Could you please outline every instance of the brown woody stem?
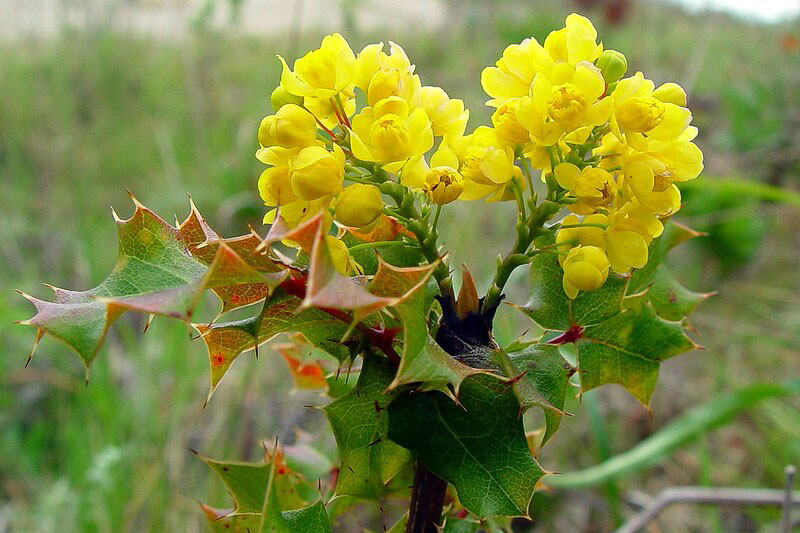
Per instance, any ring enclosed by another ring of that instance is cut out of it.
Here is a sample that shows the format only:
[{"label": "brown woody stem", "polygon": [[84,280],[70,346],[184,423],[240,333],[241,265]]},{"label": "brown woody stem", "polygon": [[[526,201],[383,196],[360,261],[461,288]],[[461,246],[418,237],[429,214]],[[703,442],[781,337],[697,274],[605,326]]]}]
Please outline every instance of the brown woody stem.
[{"label": "brown woody stem", "polygon": [[447,487],[447,482],[438,477],[417,461],[415,468],[415,473],[412,491],[408,522],[405,533],[440,533],[441,519]]}]

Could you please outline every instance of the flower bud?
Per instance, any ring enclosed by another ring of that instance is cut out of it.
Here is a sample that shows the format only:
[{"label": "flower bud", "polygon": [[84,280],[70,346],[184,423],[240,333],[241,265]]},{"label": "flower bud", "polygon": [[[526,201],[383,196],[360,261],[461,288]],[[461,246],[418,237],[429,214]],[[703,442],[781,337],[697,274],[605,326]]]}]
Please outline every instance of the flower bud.
[{"label": "flower bud", "polygon": [[345,157],[343,151],[338,145],[334,145],[332,153],[320,146],[312,146],[302,149],[292,163],[290,175],[292,189],[298,198],[308,201],[312,201],[327,195],[335,194],[341,187],[343,181]]},{"label": "flower bud", "polygon": [[596,62],[596,65],[602,73],[604,80],[608,83],[614,83],[623,77],[627,70],[627,61],[624,55],[620,52],[608,49],[602,52]]},{"label": "flower bud", "polygon": [[444,205],[453,202],[460,196],[463,191],[463,178],[457,171],[450,167],[433,167],[428,173],[426,177],[426,188],[433,202],[439,205]]},{"label": "flower bud", "polygon": [[686,107],[687,103],[687,95],[681,86],[675,83],[669,82],[660,86],[654,90],[652,96],[664,103],[672,103],[681,107]]},{"label": "flower bud", "polygon": [[282,107],[287,104],[302,105],[303,101],[302,97],[294,95],[288,92],[282,85],[278,85],[272,93],[270,98],[272,106],[274,112],[276,112]]},{"label": "flower bud", "polygon": [[286,148],[300,148],[308,146],[316,139],[317,133],[316,121],[310,113],[298,105],[292,104],[286,104],[279,109],[276,114],[265,117],[261,122],[258,133],[258,140],[262,146],[280,146]]},{"label": "flower bud", "polygon": [[622,101],[617,107],[617,118],[622,127],[630,131],[642,133],[646,132],[656,127],[663,121],[666,110],[664,104],[655,98],[651,97],[630,97]]},{"label": "flower bud", "polygon": [[578,246],[571,249],[563,264],[564,273],[563,282],[563,287],[569,298],[574,299],[580,290],[589,291],[599,288],[604,284],[608,276],[610,264],[604,250],[594,246]]},{"label": "flower bud", "polygon": [[365,184],[353,184],[343,189],[337,198],[334,207],[336,220],[345,226],[360,228],[366,227],[378,219],[383,210],[383,200],[380,191],[376,186]]}]

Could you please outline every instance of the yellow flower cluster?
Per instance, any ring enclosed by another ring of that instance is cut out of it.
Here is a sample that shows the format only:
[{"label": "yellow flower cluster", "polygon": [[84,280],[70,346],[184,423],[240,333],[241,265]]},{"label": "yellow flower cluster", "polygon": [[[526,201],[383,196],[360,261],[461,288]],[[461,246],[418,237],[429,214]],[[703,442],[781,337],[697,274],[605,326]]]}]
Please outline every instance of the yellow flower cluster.
[{"label": "yellow flower cluster", "polygon": [[[548,196],[574,212],[563,220],[556,237],[567,295],[574,298],[580,290],[591,290],[604,284],[610,269],[622,275],[647,263],[649,243],[663,231],[662,220],[680,209],[680,193],[675,183],[695,178],[703,168],[702,154],[692,141],[696,135],[683,89],[672,82],[657,87],[640,73],[623,79],[628,62],[620,52],[604,49],[590,20],[574,13],[567,17],[565,27],[551,33],[542,44],[531,38],[507,47],[495,65],[484,69],[480,80],[493,108],[492,125],[465,132],[469,114],[461,100],[450,98],[442,88],[424,85],[404,50],[398,44],[369,44],[356,54],[340,34],[326,36],[319,47],[289,65],[282,57],[281,84],[271,95],[275,114],[262,119],[257,158],[268,166],[258,182],[264,204],[278,208],[283,219],[291,226],[327,209],[343,227],[369,228],[384,211],[380,183],[393,180],[415,193],[425,204],[440,206],[458,200],[516,200],[524,217],[523,191],[532,186],[530,168],[539,170],[548,186]],[[275,208],[265,216],[265,223],[274,221]]]},{"label": "yellow flower cluster", "polygon": [[663,231],[662,220],[680,209],[680,192],[674,183],[697,178],[703,167],[703,153],[692,142],[698,130],[690,126],[691,114],[686,107],[686,94],[680,86],[671,82],[657,87],[641,73],[622,79],[628,64],[621,52],[606,50],[597,41],[597,32],[589,20],[574,13],[566,18],[566,27],[551,33],[542,45],[532,38],[508,47],[494,66],[483,70],[482,85],[491,99],[488,104],[497,108],[491,120],[501,137],[527,156],[533,166],[554,177],[570,210],[576,214],[566,217],[556,238],[562,254],[560,260],[564,270],[564,289],[572,299],[581,290],[591,290],[604,284],[610,269],[623,274],[647,264],[649,243]]}]

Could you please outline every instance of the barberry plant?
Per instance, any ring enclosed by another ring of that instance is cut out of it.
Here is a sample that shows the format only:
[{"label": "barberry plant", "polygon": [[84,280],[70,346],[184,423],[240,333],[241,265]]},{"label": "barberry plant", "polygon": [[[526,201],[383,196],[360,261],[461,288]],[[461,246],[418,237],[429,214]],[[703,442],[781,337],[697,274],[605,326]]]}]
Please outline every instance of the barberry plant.
[{"label": "barberry plant", "polygon": [[[220,319],[192,324],[207,346],[212,374],[208,400],[238,356],[284,333],[288,341],[274,346],[288,363],[298,387],[323,390],[333,400],[324,408],[338,447],[335,467],[310,451],[309,443],[267,446],[264,462],[252,464],[202,459],[218,474],[233,496],[233,509],[204,508],[213,530],[324,533],[349,502],[393,496],[410,498],[410,510],[391,531],[475,531],[481,521],[506,528],[511,517],[527,517],[533,492],[548,482],[535,454],[557,431],[573,384],[581,393],[608,383],[620,384],[647,407],[653,394],[661,361],[696,347],[684,330],[686,317],[707,295],[686,290],[670,273],[664,261],[671,248],[697,233],[668,219],[681,208],[678,183],[696,178],[704,167],[684,90],[673,82],[657,86],[640,72],[626,78],[627,60],[619,51],[604,50],[590,21],[574,13],[541,44],[532,38],[507,47],[495,65],[484,69],[480,80],[493,108],[492,123],[465,134],[469,111],[439,87],[425,86],[400,45],[369,44],[356,55],[341,34],[333,34],[291,66],[282,58],[281,83],[270,96],[274,112],[259,124],[257,158],[267,166],[257,182],[269,231],[225,239],[212,230],[193,204],[185,221],[173,227],[134,199],[135,213],[125,221],[114,215],[119,234],[118,264],[101,284],[87,291],[55,290],[55,302],[25,296],[35,305],[36,344],[47,333],[65,342],[81,356],[88,371],[112,322],[128,310],[188,321],[206,289],[221,299]],[[482,296],[466,268],[458,292],[437,230],[441,212],[453,201],[515,202],[514,245],[497,263],[492,281]],[[491,328],[511,272],[524,265],[530,269],[530,294],[514,306],[545,332],[500,347]],[[534,407],[543,410],[545,427],[531,432],[521,414]],[[250,305],[251,317],[225,322],[223,314]],[[574,343],[576,359],[564,358],[562,346]]]}]

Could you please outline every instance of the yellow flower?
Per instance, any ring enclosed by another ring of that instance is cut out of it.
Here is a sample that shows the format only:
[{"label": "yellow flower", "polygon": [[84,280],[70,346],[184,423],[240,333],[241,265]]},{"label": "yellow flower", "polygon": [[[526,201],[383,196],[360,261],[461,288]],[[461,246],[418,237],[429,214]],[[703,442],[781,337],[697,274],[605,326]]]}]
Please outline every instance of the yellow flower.
[{"label": "yellow flower", "polygon": [[354,156],[360,160],[381,163],[390,172],[396,172],[412,158],[420,157],[433,146],[433,135],[430,120],[423,109],[418,108],[409,113],[409,106],[401,97],[393,96],[380,101],[373,107],[366,107],[353,118],[351,134],[351,144]]},{"label": "yellow flower", "polygon": [[459,137],[463,135],[469,116],[469,111],[464,108],[463,100],[449,98],[445,91],[439,87],[431,86],[425,86],[420,89],[420,105],[425,111],[431,122],[434,136],[443,136],[447,138]]},{"label": "yellow flower", "polygon": [[[329,205],[331,198],[329,195],[310,202],[300,199],[294,201],[279,207],[280,215],[289,227],[293,228],[311,218]],[[276,208],[266,213],[263,220],[263,224],[273,224],[276,219],[278,211]]]},{"label": "yellow flower", "polygon": [[649,139],[668,141],[678,138],[688,127],[692,118],[689,110],[675,103],[683,100],[685,93],[675,84],[660,87],[660,92],[655,93],[653,81],[645,79],[640,71],[633,76],[619,81],[612,95],[614,110],[611,120],[612,129],[619,139],[626,133],[627,141],[633,145],[641,142],[638,134],[646,134]]},{"label": "yellow flower", "polygon": [[356,58],[348,43],[340,34],[335,33],[325,37],[322,41],[320,48],[310,52],[294,62],[294,70],[290,69],[282,57],[278,56],[282,64],[281,84],[289,93],[299,96],[326,99],[333,97],[341,91],[353,83],[356,73]]},{"label": "yellow flower", "polygon": [[275,206],[281,206],[296,201],[297,197],[293,191],[291,185],[288,166],[277,166],[268,168],[263,171],[258,181],[258,187],[260,195],[266,205]]},{"label": "yellow flower", "polygon": [[278,110],[276,114],[265,117],[260,124],[258,132],[258,139],[260,144],[265,147],[278,146],[285,148],[302,148],[310,145],[316,140],[317,132],[317,126],[313,115],[298,105],[292,104],[285,104]]},{"label": "yellow flower", "polygon": [[417,100],[421,85],[419,76],[414,74],[414,68],[402,47],[390,41],[390,55],[383,52],[383,43],[367,45],[359,54],[356,65],[356,85],[366,93],[368,105],[375,106],[379,101],[392,96],[398,96],[411,105]]},{"label": "yellow flower", "polygon": [[[325,126],[331,130],[341,123],[336,113],[338,106],[335,106],[335,101],[330,98],[325,98],[305,97],[303,100],[305,108],[309,111]],[[356,112],[356,102],[355,95],[352,85],[343,89],[339,94],[341,100],[347,117],[351,117]]]},{"label": "yellow flower", "polygon": [[555,61],[563,61],[575,65],[583,61],[594,62],[603,50],[602,44],[596,44],[597,32],[590,20],[580,15],[573,13],[566,18],[565,28],[553,32],[545,39],[544,48]]},{"label": "yellow flower", "polygon": [[559,184],[577,198],[580,203],[569,206],[574,212],[587,214],[592,212],[596,208],[610,205],[616,195],[617,186],[613,176],[607,171],[597,167],[587,166],[582,170],[572,163],[561,163],[555,167],[555,177]]},{"label": "yellow flower", "polygon": [[628,272],[633,268],[642,268],[647,264],[648,256],[648,245],[654,236],[656,228],[664,229],[653,213],[630,202],[622,210],[613,212],[609,216],[609,226],[605,233],[606,241],[605,247],[611,267],[617,272],[623,274]]},{"label": "yellow flower", "polygon": [[498,200],[503,197],[506,187],[516,177],[522,177],[521,171],[515,164],[515,155],[513,149],[502,141],[494,128],[480,126],[472,134],[453,140],[452,147],[460,162],[459,170],[464,179],[464,191],[459,199],[467,201],[477,199],[491,195],[493,200]]},{"label": "yellow flower", "polygon": [[377,220],[383,210],[383,200],[380,191],[376,186],[365,184],[354,184],[344,188],[335,201],[334,207],[336,219],[344,226],[362,228],[368,226]]},{"label": "yellow flower", "polygon": [[653,97],[665,103],[671,103],[681,107],[686,107],[687,103],[687,94],[681,86],[675,83],[669,82],[661,85],[653,91]]},{"label": "yellow flower", "polygon": [[[576,246],[591,246],[606,249],[605,230],[598,226],[583,226],[585,227],[564,228],[559,230],[556,236],[556,244],[559,244],[558,249],[565,252]],[[584,217],[583,223],[588,224],[598,224],[607,225],[608,219],[606,215],[597,213]],[[562,220],[562,226],[576,225],[581,223],[581,219],[575,215],[569,215]],[[565,258],[563,255],[559,257],[559,261],[562,265]]]},{"label": "yellow flower", "polygon": [[312,146],[302,149],[295,158],[291,161],[290,172],[291,187],[297,197],[302,200],[313,201],[325,196],[334,194],[340,190],[343,181],[345,157],[343,151],[338,145],[334,144],[331,152],[320,146]]},{"label": "yellow flower", "polygon": [[500,138],[508,144],[514,146],[526,144],[530,142],[530,135],[527,129],[517,120],[516,113],[516,108],[519,102],[519,98],[509,98],[497,107],[491,118],[496,131]]},{"label": "yellow flower", "polygon": [[590,291],[601,287],[607,279],[609,271],[609,261],[603,249],[595,246],[578,246],[571,249],[563,263],[564,274],[563,279],[563,287],[569,298],[574,299],[581,290]]},{"label": "yellow flower", "polygon": [[566,63],[560,63],[551,71],[550,76],[541,73],[536,75],[531,88],[531,95],[521,98],[515,111],[518,121],[527,128],[535,141],[546,146],[554,145],[563,135],[579,128],[589,126],[586,130],[587,136],[591,131],[591,127],[601,125],[607,122],[611,112],[611,100],[607,98],[600,99],[605,91],[605,83],[599,69],[589,62],[581,62],[575,68]]},{"label": "yellow flower", "polygon": [[458,158],[452,150],[444,144],[433,156],[431,160],[433,167],[428,172],[425,179],[426,183],[426,189],[433,202],[439,205],[444,205],[452,202],[460,197],[464,189],[463,182],[463,178],[457,169],[459,164]]},{"label": "yellow flower", "polygon": [[555,61],[535,39],[529,38],[518,44],[509,45],[504,51],[501,59],[496,62],[496,66],[484,68],[481,75],[481,83],[484,90],[492,99],[487,102],[488,105],[497,107],[510,98],[520,98],[528,94],[534,78],[538,72],[550,71]]}]

